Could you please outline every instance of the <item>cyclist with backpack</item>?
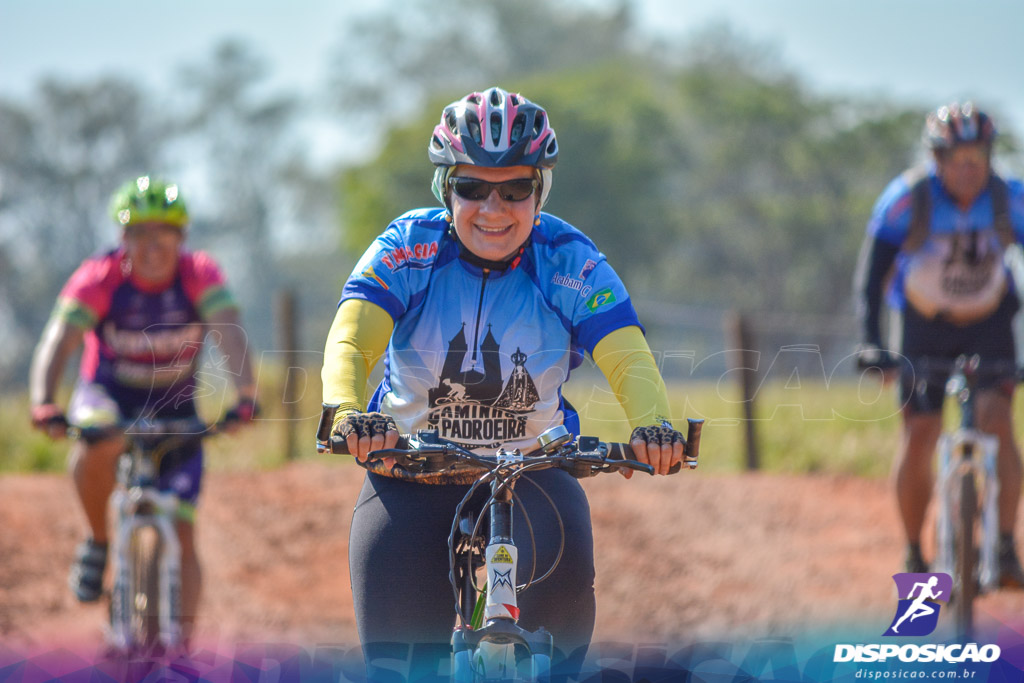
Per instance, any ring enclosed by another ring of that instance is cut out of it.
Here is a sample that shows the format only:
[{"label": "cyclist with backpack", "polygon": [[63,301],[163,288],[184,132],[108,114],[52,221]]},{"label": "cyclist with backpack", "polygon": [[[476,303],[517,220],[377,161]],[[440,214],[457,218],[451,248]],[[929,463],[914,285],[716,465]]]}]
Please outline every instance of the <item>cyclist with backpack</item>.
[{"label": "cyclist with backpack", "polygon": [[[650,463],[662,475],[681,460],[684,438],[669,422],[668,394],[625,288],[601,252],[581,231],[541,210],[549,194],[559,149],[545,110],[522,96],[496,87],[470,94],[446,107],[428,143],[428,157],[435,167],[432,190],[443,207],[412,210],[393,221],[363,255],[346,283],[327,342],[323,369],[324,403],[340,405],[333,429],[362,463],[370,451],[393,446],[399,434],[437,428],[440,437],[489,455],[499,446],[533,450],[537,435],[559,423],[578,433],[577,412],[561,394],[562,385],[587,352],[604,373],[634,429],[630,440],[639,460]],[[357,627],[369,661],[381,642],[449,643],[456,613],[448,575],[447,540],[456,506],[473,480],[408,473],[388,462],[371,463],[352,520],[349,557]],[[538,573],[562,557],[553,576],[521,594],[522,626],[533,631],[542,625],[553,634],[556,649],[581,659],[592,634],[595,615],[593,545],[588,504],[581,485],[563,470],[551,469],[526,475],[515,491],[521,498],[515,525],[521,566],[530,566],[534,546]],[[385,377],[371,398],[364,396],[367,377],[379,358],[385,358]],[[558,550],[562,536],[556,515],[562,518],[566,548]],[[517,517],[523,509],[529,516],[529,526]]]},{"label": "cyclist with backpack", "polygon": [[[927,572],[929,567],[921,553],[920,538],[933,484],[933,456],[942,427],[941,412],[945,394],[943,381],[934,381],[921,388],[915,380],[914,365],[924,357],[953,359],[962,354],[978,354],[983,362],[1013,365],[1016,355],[1012,321],[1019,308],[1018,290],[1003,256],[1008,246],[1024,241],[1024,187],[1020,180],[1004,178],[991,168],[996,129],[990,117],[969,103],[943,106],[927,116],[923,138],[932,158],[927,165],[910,169],[892,181],[879,198],[870,219],[858,269],[858,287],[863,334],[859,360],[862,367],[876,367],[899,376],[904,436],[894,466],[898,505],[907,541],[905,564],[907,572]],[[1013,532],[1021,489],[1021,456],[1014,439],[1011,409],[1016,377],[990,378],[978,388],[978,428],[999,438],[998,462],[1001,584],[1024,587],[1024,575],[1014,546]],[[883,345],[881,327],[883,297],[890,308],[901,313],[899,361]]]},{"label": "cyclist with backpack", "polygon": [[[84,260],[64,286],[35,351],[29,376],[32,425],[55,438],[63,437],[69,424],[103,430],[136,418],[186,418],[195,416],[196,371],[206,331],[214,325],[238,394],[238,404],[226,414],[226,422],[249,421],[255,414],[255,389],[238,308],[218,265],[207,253],[183,249],[189,215],[178,185],[142,176],[125,183],[112,197],[110,214],[122,231],[120,247]],[[112,430],[110,437],[76,441],[69,458],[75,487],[91,534],[77,549],[69,580],[72,591],[82,603],[100,599],[108,553],[107,502],[115,486],[117,459],[126,447],[122,437]],[[199,598],[201,571],[193,540],[194,507],[200,491],[203,452],[197,444],[165,455],[161,463],[159,485],[182,499],[177,528],[182,554],[182,618],[187,629],[193,623]],[[57,392],[67,362],[84,343],[79,378],[70,400],[67,415],[57,402]]]}]

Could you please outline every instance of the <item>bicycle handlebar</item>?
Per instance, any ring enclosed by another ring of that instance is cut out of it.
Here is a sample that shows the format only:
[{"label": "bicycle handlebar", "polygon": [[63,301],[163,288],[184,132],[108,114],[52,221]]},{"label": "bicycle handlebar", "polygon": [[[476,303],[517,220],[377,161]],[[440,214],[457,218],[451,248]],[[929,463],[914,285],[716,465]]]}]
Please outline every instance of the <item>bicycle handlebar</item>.
[{"label": "bicycle handlebar", "polygon": [[117,435],[122,435],[132,438],[161,438],[202,439],[218,434],[229,422],[223,419],[214,423],[208,423],[197,416],[181,418],[141,418],[133,420],[122,420],[112,425],[102,426],[90,426],[68,425],[67,436],[74,438],[80,438],[86,441],[97,441]]},{"label": "bicycle handlebar", "polygon": [[[964,384],[971,387],[984,380],[1012,379],[1017,383],[1024,383],[1024,367],[1019,366],[1015,360],[984,360],[976,355],[961,355],[954,359],[927,356],[916,358],[913,362],[913,370],[916,380],[930,383],[942,378],[944,382],[952,377],[961,377]],[[955,383],[951,386],[947,383],[947,393],[957,393],[958,389]]]},{"label": "bicycle handlebar", "polygon": [[[390,458],[412,472],[423,473],[472,469],[490,470],[513,464],[529,465],[534,468],[558,467],[578,478],[588,477],[603,471],[616,471],[620,469],[631,469],[654,474],[654,469],[651,465],[637,461],[630,444],[613,442],[605,443],[594,437],[581,436],[575,442],[564,427],[557,427],[541,436],[541,447],[524,455],[517,450],[510,452],[499,449],[494,457],[477,455],[453,443],[439,439],[434,431],[422,431],[416,435],[401,434],[395,447],[370,452],[367,462]],[[345,438],[330,433],[337,407],[325,404],[317,434],[318,451],[341,455],[351,455]],[[684,451],[684,459],[670,468],[669,474],[677,473],[685,463],[690,470],[697,466],[703,420],[689,419]]]}]

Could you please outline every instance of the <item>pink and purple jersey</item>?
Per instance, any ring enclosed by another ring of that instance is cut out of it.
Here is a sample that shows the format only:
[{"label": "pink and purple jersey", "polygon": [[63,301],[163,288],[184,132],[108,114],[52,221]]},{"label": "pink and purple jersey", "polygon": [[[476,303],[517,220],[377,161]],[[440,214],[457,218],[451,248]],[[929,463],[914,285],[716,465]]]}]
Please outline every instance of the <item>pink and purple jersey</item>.
[{"label": "pink and purple jersey", "polygon": [[235,306],[217,262],[203,252],[181,252],[176,276],[170,283],[156,287],[148,286],[132,276],[130,263],[122,247],[86,261],[72,274],[59,295],[55,315],[86,331],[80,372],[82,380],[103,385],[113,396],[145,401],[147,396],[159,399],[158,395],[186,397],[182,390],[191,387],[204,335],[203,324],[215,312]]}]

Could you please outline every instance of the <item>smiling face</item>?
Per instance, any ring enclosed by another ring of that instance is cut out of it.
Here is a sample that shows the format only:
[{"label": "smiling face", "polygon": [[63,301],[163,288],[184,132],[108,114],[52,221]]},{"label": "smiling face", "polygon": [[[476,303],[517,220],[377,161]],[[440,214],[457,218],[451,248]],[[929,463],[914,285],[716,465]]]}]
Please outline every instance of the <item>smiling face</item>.
[{"label": "smiling face", "polygon": [[158,223],[143,223],[130,226],[124,230],[123,242],[132,267],[132,275],[147,284],[160,284],[170,281],[175,274],[184,238],[183,230],[175,226]]},{"label": "smiling face", "polygon": [[[535,192],[522,201],[510,201],[501,199],[496,191],[491,191],[484,200],[465,200],[453,191],[448,191],[455,232],[464,246],[481,259],[504,262],[514,255],[531,233],[536,212],[539,192]],[[453,175],[457,177],[468,177],[493,182],[499,182],[516,179],[533,179],[536,171],[530,166],[518,166],[503,168],[492,168],[466,165],[457,167]]]},{"label": "smiling face", "polygon": [[989,180],[990,170],[990,147],[982,143],[962,143],[936,155],[938,173],[947,192],[963,207],[969,206],[984,190]]}]

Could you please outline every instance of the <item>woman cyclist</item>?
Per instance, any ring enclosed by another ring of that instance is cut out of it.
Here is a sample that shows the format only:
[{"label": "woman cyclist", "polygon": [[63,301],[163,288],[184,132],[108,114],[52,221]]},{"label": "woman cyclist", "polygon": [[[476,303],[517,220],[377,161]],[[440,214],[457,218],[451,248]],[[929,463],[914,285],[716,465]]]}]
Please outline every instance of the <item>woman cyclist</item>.
[{"label": "woman cyclist", "polygon": [[[327,343],[323,371],[324,403],[340,405],[333,429],[362,463],[370,451],[394,446],[399,434],[429,428],[467,448],[491,455],[497,447],[533,449],[537,435],[557,424],[578,432],[578,415],[561,394],[562,385],[588,352],[606,377],[634,429],[630,441],[638,459],[665,475],[682,457],[684,437],[670,425],[667,392],[623,284],[591,240],[571,225],[541,210],[549,194],[559,149],[545,110],[520,95],[495,87],[468,95],[446,106],[427,146],[435,170],[431,189],[443,207],[416,209],[395,219],[362,256],[345,285]],[[446,544],[456,507],[471,481],[409,473],[389,462],[371,463],[352,520],[349,558],[357,626],[370,665],[382,643],[449,643],[455,618]],[[531,566],[534,544],[540,573],[556,558],[561,537],[548,497],[564,523],[566,546],[554,575],[521,595],[522,626],[532,631],[542,626],[553,634],[556,649],[581,661],[592,634],[595,615],[593,546],[588,502],[577,480],[555,468],[527,476],[517,488],[536,540],[520,539],[520,566]],[[382,355],[386,366],[384,379],[368,401],[364,395],[367,376]],[[515,523],[516,532],[528,533],[525,523]]]}]

